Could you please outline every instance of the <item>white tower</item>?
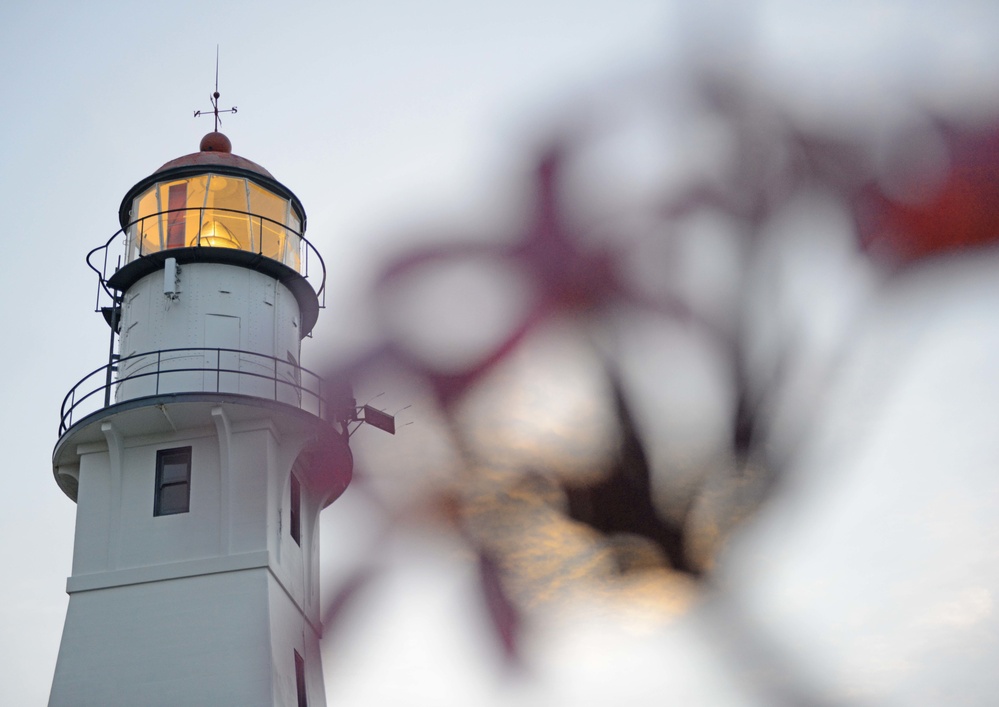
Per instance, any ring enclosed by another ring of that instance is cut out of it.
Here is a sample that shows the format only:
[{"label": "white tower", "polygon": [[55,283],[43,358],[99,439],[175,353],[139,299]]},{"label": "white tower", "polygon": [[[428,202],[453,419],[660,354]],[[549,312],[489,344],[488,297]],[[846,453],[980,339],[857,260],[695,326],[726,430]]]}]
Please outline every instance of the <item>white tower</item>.
[{"label": "white tower", "polygon": [[65,400],[53,462],[56,482],[78,507],[68,610],[50,698],[50,705],[310,705],[326,704],[319,645],[318,520],[320,511],[344,491],[352,474],[346,422],[354,418],[352,399],[336,408],[318,377],[300,366],[300,343],[317,321],[325,277],[323,261],[304,237],[305,213],[297,197],[257,164],[232,154],[229,139],[215,131],[201,140],[201,151],[169,162],[127,192],[119,212],[122,230],[88,256],[111,303],[102,310],[112,328],[110,361],[76,385]]}]

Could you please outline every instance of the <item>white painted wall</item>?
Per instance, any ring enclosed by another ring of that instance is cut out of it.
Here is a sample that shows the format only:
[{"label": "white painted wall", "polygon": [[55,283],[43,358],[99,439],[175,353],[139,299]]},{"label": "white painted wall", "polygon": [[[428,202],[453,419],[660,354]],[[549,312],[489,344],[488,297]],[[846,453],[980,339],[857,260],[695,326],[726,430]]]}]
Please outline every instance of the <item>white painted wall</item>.
[{"label": "white painted wall", "polygon": [[[271,277],[244,267],[214,263],[190,263],[179,266],[178,292],[171,297],[164,294],[164,271],[158,271],[144,277],[129,288],[123,298],[119,352],[123,359],[138,354],[166,349],[215,347],[230,348],[271,356],[287,361],[289,353],[300,362],[300,311],[296,299],[286,287]],[[207,390],[216,391],[216,373],[201,373],[202,368],[216,369],[218,363],[215,352],[165,354],[160,362],[161,370],[192,368],[199,372],[175,373],[160,378],[158,393]],[[218,384],[222,391],[274,398],[274,384],[270,381],[247,375],[222,374]],[[223,354],[221,367],[271,377],[275,371],[271,363],[255,357]],[[155,376],[124,381],[117,389],[117,402],[157,392]],[[118,372],[119,380],[156,370],[156,356],[121,361]],[[278,400],[298,405],[298,396],[291,387],[278,386]],[[295,383],[290,367],[278,366],[278,375]]]},{"label": "white painted wall", "polygon": [[[224,405],[210,410],[217,425],[172,430],[168,409],[157,428],[123,435],[122,417],[138,411],[121,412],[104,425],[108,443],[79,444],[80,472],[73,574],[68,583],[70,601],[51,694],[50,705],[296,705],[294,650],[305,658],[310,705],[325,705],[319,637],[317,513],[324,501],[302,473],[301,546],[290,537],[289,511],[291,470],[311,437],[275,420],[281,413],[262,407],[258,415],[247,420],[245,404],[238,421],[230,420]],[[192,446],[190,512],[153,517],[156,450]]]},{"label": "white painted wall", "polygon": [[[268,613],[270,587],[266,567],[75,593],[71,595],[49,704],[102,707],[126,706],[223,705],[269,706],[277,704],[271,699],[279,662],[271,654],[271,622]],[[289,669],[294,680],[294,662]]]}]

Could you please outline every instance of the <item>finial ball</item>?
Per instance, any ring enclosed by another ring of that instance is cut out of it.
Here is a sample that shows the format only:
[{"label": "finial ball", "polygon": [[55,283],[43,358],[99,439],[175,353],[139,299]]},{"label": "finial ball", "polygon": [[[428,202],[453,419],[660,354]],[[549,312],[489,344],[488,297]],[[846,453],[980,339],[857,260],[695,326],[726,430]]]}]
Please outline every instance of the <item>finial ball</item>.
[{"label": "finial ball", "polygon": [[232,146],[228,137],[218,131],[209,133],[202,138],[200,145],[200,151],[205,152],[213,151],[218,152],[231,153]]}]

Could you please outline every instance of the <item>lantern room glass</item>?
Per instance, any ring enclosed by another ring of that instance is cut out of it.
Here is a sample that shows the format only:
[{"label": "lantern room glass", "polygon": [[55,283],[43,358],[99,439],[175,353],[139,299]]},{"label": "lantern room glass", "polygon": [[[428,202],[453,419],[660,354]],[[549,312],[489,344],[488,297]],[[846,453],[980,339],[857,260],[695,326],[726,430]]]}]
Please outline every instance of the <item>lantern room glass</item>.
[{"label": "lantern room glass", "polygon": [[134,198],[131,214],[133,221],[127,229],[126,260],[130,262],[149,253],[184,247],[233,248],[260,254],[301,272],[301,223],[290,201],[245,178],[209,173],[187,178],[159,182]]}]

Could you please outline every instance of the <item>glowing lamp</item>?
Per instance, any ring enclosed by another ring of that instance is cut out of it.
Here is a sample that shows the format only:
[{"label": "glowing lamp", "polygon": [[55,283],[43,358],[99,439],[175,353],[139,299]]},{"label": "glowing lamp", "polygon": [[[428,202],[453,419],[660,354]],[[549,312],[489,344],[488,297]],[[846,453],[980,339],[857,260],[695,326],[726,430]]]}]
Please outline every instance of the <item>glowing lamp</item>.
[{"label": "glowing lamp", "polygon": [[241,247],[239,242],[228,228],[224,225],[214,220],[204,222],[197,237],[190,245],[194,246],[197,245],[210,247],[239,249]]}]

